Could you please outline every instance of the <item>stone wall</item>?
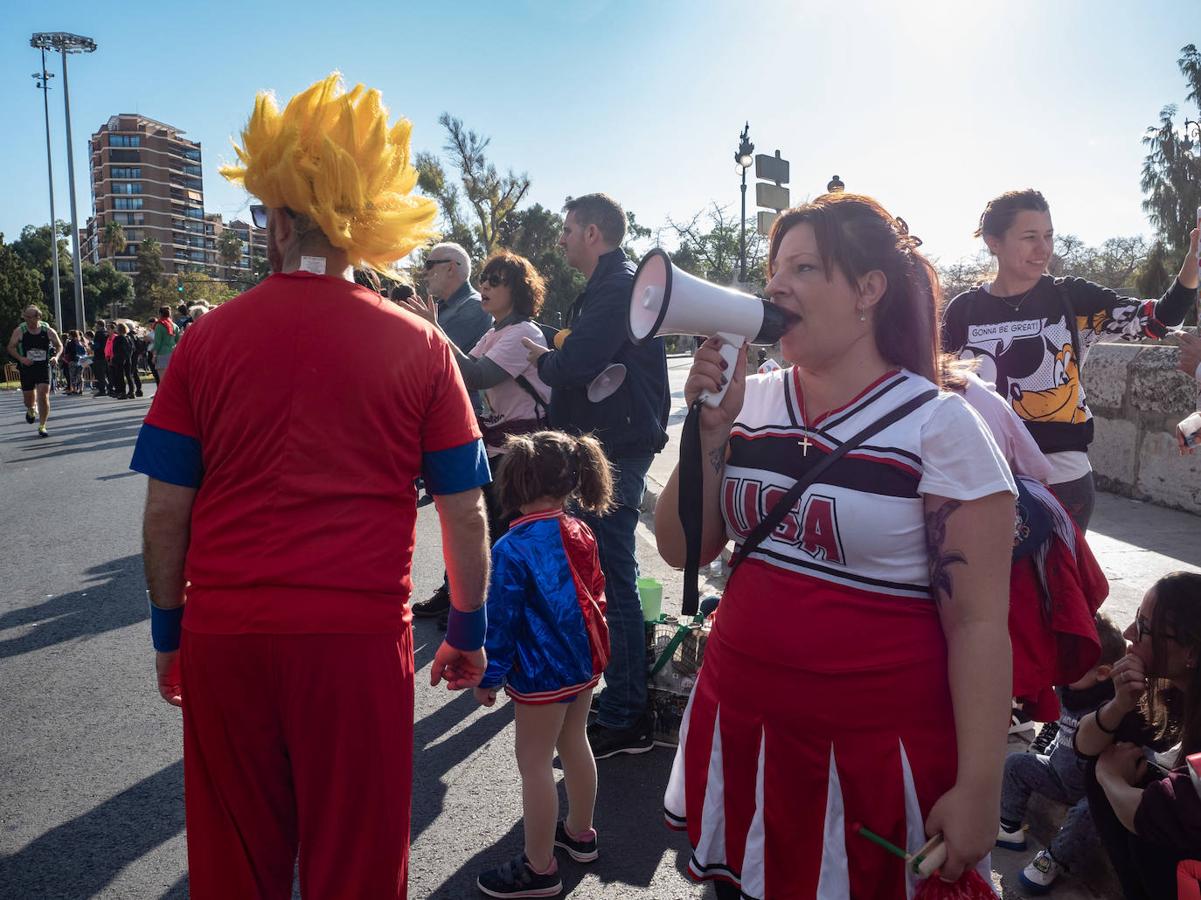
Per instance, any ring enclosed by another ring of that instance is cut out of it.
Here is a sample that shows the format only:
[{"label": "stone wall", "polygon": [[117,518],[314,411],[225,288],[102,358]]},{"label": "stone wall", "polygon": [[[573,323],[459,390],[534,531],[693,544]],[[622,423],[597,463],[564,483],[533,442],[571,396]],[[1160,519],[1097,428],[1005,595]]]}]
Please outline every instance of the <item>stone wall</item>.
[{"label": "stone wall", "polygon": [[1161,343],[1100,343],[1090,350],[1084,372],[1089,405],[1095,417],[1095,438],[1089,454],[1100,489],[1201,515],[1201,452],[1186,456],[1179,455],[1174,435],[1175,425],[1195,409],[1198,384],[1178,369],[1179,352],[1172,337]]}]

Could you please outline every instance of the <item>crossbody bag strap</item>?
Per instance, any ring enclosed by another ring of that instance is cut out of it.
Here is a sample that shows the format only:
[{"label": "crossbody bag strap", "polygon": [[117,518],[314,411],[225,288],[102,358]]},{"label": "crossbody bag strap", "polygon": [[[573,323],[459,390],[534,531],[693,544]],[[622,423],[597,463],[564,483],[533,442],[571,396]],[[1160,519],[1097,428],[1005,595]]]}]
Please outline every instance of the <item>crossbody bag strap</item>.
[{"label": "crossbody bag strap", "polygon": [[513,378],[519,387],[520,387],[531,396],[535,405],[535,417],[544,422],[548,419],[548,408],[547,404],[528,379],[523,375],[518,375]]},{"label": "crossbody bag strap", "polygon": [[738,565],[776,529],[807,489],[837,460],[872,436],[905,417],[937,396],[938,390],[929,390],[913,398],[880,418],[841,444],[810,469],[771,509],[765,518],[761,520],[748,537],[738,548],[731,561],[731,570]]}]

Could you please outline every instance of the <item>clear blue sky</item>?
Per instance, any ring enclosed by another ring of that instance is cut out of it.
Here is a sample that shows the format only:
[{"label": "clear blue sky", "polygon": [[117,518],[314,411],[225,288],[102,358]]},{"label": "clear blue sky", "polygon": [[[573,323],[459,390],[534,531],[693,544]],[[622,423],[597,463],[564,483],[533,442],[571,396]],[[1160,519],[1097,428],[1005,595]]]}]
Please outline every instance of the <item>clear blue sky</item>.
[{"label": "clear blue sky", "polygon": [[[0,31],[0,110],[7,127],[0,154],[6,184],[0,202],[0,229],[11,240],[25,223],[48,221],[42,102],[29,74],[38,68],[38,53],[27,45],[32,31],[73,31],[96,39],[98,52],[71,58],[72,105],[81,225],[90,209],[86,151],[87,136],[114,113],[137,112],[175,125],[203,143],[206,209],[229,217],[245,209],[246,197],[216,174],[259,89],[272,88],[282,100],[334,69],[381,90],[392,112],[414,121],[414,149],[438,151],[444,141],[436,117],[446,110],[492,138],[491,157],[499,167],[528,171],[533,183],[529,199],[557,209],[567,195],[607,190],[650,227],[688,216],[715,199],[736,209],[740,194],[732,157],[744,119],[760,152],[779,150],[792,162],[792,202],[820,193],[833,172],[904,217],[933,254],[949,261],[978,249],[970,234],[987,198],[1006,189],[1035,186],[1047,194],[1058,231],[1076,233],[1089,242],[1149,231],[1140,207],[1141,135],[1167,103],[1184,104],[1185,83],[1176,66],[1180,46],[1201,39],[1201,9],[1196,0],[1149,0],[1137,4],[1092,0],[931,0],[906,3],[624,0],[329,4],[297,1],[241,3],[7,3]],[[68,218],[61,73],[50,96],[58,216]]]}]

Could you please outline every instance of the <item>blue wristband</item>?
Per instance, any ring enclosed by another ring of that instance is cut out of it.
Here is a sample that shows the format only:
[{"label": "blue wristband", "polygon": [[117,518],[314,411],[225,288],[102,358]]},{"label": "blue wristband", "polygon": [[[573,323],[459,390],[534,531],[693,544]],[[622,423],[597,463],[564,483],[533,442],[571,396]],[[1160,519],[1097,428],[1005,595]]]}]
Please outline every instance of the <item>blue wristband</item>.
[{"label": "blue wristband", "polygon": [[450,646],[463,651],[473,651],[481,649],[485,642],[487,626],[486,604],[471,612],[463,612],[452,605],[449,610],[446,641]]},{"label": "blue wristband", "polygon": [[183,605],[170,609],[165,609],[156,605],[151,601],[149,605],[152,643],[155,650],[161,652],[172,652],[179,649],[184,609]]}]

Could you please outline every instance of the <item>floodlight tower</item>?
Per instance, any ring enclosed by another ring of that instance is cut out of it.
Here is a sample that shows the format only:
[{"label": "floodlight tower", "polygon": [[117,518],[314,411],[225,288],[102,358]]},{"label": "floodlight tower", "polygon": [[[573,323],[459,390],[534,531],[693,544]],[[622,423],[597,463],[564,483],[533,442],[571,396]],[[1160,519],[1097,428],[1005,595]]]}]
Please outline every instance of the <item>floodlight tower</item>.
[{"label": "floodlight tower", "polygon": [[[67,57],[72,53],[90,53],[96,51],[96,42],[91,38],[64,32],[36,33],[31,37],[31,46],[42,50],[51,49],[59,51],[62,57],[62,67],[68,167],[68,179],[72,226],[71,231],[72,244],[76,327],[81,329],[85,327],[79,235],[73,155],[73,147],[70,112]],[[55,238],[53,248],[57,247]]]}]

